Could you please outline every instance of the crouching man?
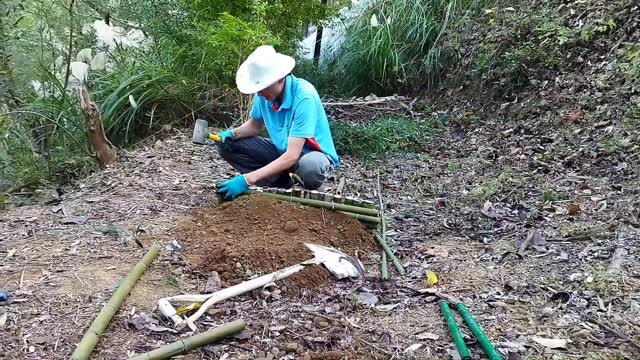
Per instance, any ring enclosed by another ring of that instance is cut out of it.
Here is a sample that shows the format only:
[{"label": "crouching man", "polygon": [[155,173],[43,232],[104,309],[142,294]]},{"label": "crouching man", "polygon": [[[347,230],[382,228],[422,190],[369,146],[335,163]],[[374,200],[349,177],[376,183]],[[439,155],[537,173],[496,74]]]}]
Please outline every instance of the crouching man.
[{"label": "crouching man", "polygon": [[[220,133],[221,142],[216,146],[222,158],[233,166],[241,175],[217,185],[218,190],[228,199],[235,199],[253,185],[271,187],[288,188],[292,186],[293,182],[289,174],[294,173],[300,177],[305,188],[313,190],[320,188],[330,173],[341,164],[336,152],[328,121],[318,93],[312,84],[291,74],[296,61],[291,57],[276,52],[273,47],[265,45],[257,48],[238,69],[236,76],[236,83],[239,91],[245,94],[255,94],[250,118],[240,126]],[[269,139],[258,136],[264,127],[268,131]]]}]

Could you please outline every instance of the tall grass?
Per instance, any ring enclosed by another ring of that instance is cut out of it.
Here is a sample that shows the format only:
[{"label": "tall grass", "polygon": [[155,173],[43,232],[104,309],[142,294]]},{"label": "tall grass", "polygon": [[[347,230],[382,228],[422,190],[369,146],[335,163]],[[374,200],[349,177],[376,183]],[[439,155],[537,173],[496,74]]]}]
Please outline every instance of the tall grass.
[{"label": "tall grass", "polygon": [[346,93],[363,94],[373,92],[382,95],[400,91],[409,91],[415,88],[433,83],[441,67],[442,53],[442,36],[450,25],[459,0],[388,0],[377,1],[369,8],[352,24],[346,30],[345,41],[332,65],[345,85],[342,90]]},{"label": "tall grass", "polygon": [[104,126],[108,137],[114,144],[121,145],[130,144],[154,127],[170,122],[183,115],[193,107],[205,85],[197,82],[193,78],[185,77],[174,71],[168,66],[152,60],[140,61],[129,61],[125,60],[117,63],[116,67],[107,73],[97,76],[92,85],[95,97],[100,106]]}]

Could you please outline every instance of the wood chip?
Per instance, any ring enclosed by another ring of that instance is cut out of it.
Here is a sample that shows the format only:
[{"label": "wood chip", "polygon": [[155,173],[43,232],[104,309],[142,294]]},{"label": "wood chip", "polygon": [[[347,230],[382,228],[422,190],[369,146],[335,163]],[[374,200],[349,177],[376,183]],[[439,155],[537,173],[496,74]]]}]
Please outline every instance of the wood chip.
[{"label": "wood chip", "polygon": [[531,339],[537,343],[551,349],[565,349],[569,341],[568,339],[548,338],[544,338],[535,336],[531,336]]}]

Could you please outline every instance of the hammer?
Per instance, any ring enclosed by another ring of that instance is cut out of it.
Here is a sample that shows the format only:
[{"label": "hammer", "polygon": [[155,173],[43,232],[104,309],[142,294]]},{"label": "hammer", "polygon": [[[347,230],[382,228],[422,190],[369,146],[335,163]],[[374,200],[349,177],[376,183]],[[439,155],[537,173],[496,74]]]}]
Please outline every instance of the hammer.
[{"label": "hammer", "polygon": [[221,142],[221,138],[217,135],[210,132],[207,121],[202,119],[197,119],[193,131],[192,142],[199,145],[204,145],[207,138],[213,140],[217,142]]}]

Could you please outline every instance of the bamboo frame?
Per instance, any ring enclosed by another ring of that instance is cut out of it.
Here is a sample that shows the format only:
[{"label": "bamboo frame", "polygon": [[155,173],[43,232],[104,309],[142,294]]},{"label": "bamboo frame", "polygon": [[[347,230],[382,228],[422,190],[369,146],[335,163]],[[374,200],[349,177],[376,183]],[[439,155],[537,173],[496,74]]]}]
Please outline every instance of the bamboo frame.
[{"label": "bamboo frame", "polygon": [[145,271],[156,258],[159,255],[160,247],[154,244],[147,252],[144,256],[133,268],[125,279],[120,285],[109,301],[100,312],[94,320],[77,346],[71,357],[72,360],[88,360],[91,354],[98,342],[100,337],[104,332],[113,317],[117,312],[133,287]]},{"label": "bamboo frame", "polygon": [[374,217],[378,216],[379,210],[342,204],[327,202],[321,200],[317,200],[304,198],[299,198],[291,196],[280,195],[266,192],[260,193],[254,192],[254,190],[248,190],[248,194],[257,194],[274,198],[285,201],[294,202],[309,206],[320,208],[324,208],[337,211],[342,211],[350,213],[365,215]]},{"label": "bamboo frame", "polygon": [[171,343],[146,353],[140,354],[129,358],[129,360],[158,360],[169,359],[175,356],[180,355],[200,347],[210,344],[223,338],[243,331],[246,325],[242,319],[234,321],[206,331],[202,333]]}]

